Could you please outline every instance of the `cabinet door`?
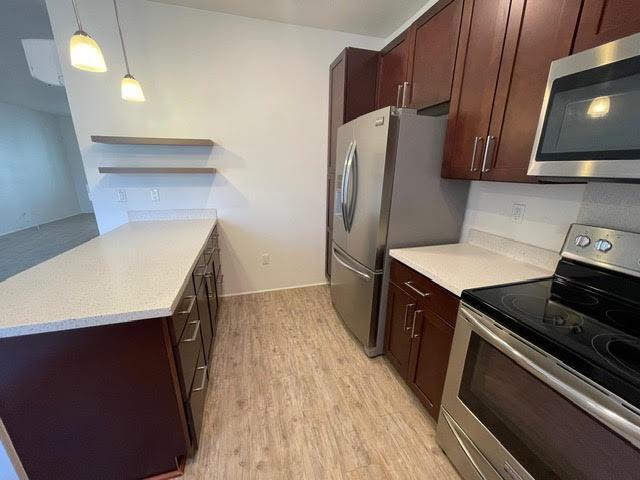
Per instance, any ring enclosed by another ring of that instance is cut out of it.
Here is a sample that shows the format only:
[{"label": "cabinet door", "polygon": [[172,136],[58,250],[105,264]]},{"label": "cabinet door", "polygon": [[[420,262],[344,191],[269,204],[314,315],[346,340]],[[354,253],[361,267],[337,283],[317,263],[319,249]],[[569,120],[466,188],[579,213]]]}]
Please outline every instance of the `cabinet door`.
[{"label": "cabinet door", "polygon": [[345,111],[345,100],[346,56],[346,50],[333,63],[330,70],[330,100],[329,123],[329,142],[328,165],[328,173],[332,175],[335,170],[335,162],[337,130],[343,123]]},{"label": "cabinet door", "polygon": [[444,155],[442,176],[449,178],[479,179],[485,137],[488,131],[509,13],[510,0],[466,0],[464,8],[461,30],[459,52],[457,56]]},{"label": "cabinet door", "polygon": [[211,349],[213,336],[213,329],[209,307],[209,302],[206,287],[206,282],[202,282],[197,293],[197,300],[202,336],[202,342],[206,360],[208,361]]},{"label": "cabinet door", "polygon": [[410,386],[433,418],[437,420],[439,412],[453,336],[454,328],[433,313],[420,307],[416,312],[416,323],[412,339],[410,364],[408,379]]},{"label": "cabinet door", "polygon": [[409,64],[410,100],[409,104],[410,108],[419,109],[450,101],[454,67],[460,28],[463,0],[445,0],[436,5],[413,25],[412,48]]},{"label": "cabinet door", "polygon": [[576,36],[573,52],[579,52],[636,33],[640,32],[640,5],[637,0],[585,0]]},{"label": "cabinet door", "polygon": [[484,169],[480,176],[484,180],[519,182],[535,182],[537,178],[526,176],[551,62],[570,54],[573,37],[580,12],[581,0],[512,0],[507,31],[489,131],[486,142],[490,142],[483,154]]},{"label": "cabinet door", "polygon": [[411,343],[410,333],[412,320],[416,305],[414,298],[392,283],[389,283],[385,339],[385,353],[387,357],[401,375],[406,378],[409,364]]},{"label": "cabinet door", "polygon": [[398,102],[398,88],[407,80],[408,48],[408,32],[404,32],[383,50],[380,55],[378,73],[377,99],[376,103],[378,109],[388,106],[400,106]]}]

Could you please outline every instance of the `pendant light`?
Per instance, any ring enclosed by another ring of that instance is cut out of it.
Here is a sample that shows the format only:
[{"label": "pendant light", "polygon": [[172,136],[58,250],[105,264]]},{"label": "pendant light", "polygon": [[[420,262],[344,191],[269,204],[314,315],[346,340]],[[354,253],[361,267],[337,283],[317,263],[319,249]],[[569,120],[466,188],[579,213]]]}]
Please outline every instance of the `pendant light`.
[{"label": "pendant light", "polygon": [[107,69],[102,52],[98,44],[83,30],[77,8],[76,0],[72,0],[72,3],[78,28],[71,38],[69,46],[70,52],[71,65],[81,70],[93,72],[106,72]]},{"label": "pendant light", "polygon": [[137,102],[144,102],[145,98],[143,92],[140,82],[131,75],[129,65],[120,24],[117,4],[116,0],[113,0],[116,19],[124,58],[127,73],[121,81],[121,96],[123,100]]}]

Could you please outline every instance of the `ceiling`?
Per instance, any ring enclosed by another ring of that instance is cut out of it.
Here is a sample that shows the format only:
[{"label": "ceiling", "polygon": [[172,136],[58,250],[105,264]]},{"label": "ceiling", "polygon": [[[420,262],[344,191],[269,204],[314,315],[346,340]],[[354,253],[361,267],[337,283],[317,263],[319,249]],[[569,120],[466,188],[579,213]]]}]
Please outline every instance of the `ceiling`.
[{"label": "ceiling", "polygon": [[21,42],[21,38],[53,38],[49,19],[44,0],[2,0],[2,14],[0,14],[0,83],[0,102],[23,106],[40,111],[57,114],[69,115],[69,108],[65,88],[57,86],[49,86],[31,77]]},{"label": "ceiling", "polygon": [[160,3],[171,4],[280,22],[378,37],[387,37],[426,4],[426,0],[152,0]]}]

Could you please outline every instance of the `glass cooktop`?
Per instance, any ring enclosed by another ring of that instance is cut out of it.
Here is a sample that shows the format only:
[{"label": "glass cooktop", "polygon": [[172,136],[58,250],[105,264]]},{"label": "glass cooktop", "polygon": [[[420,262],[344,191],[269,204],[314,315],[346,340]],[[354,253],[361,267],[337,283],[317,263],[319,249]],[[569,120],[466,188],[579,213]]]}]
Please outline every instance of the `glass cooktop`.
[{"label": "glass cooktop", "polygon": [[[462,300],[537,347],[553,356],[599,385],[640,408],[640,302],[636,302],[640,293],[640,286],[625,278],[612,279],[610,274],[566,263],[559,266],[553,278],[509,285],[469,290],[462,293]],[[557,274],[571,273],[571,279]]]}]

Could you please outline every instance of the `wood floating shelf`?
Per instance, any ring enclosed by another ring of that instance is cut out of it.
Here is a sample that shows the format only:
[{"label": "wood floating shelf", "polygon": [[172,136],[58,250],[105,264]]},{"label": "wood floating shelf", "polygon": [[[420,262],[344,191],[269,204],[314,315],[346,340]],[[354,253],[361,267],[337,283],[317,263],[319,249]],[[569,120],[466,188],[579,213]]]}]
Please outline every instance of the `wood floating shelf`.
[{"label": "wood floating shelf", "polygon": [[182,146],[205,147],[211,147],[215,145],[213,141],[209,139],[172,138],[135,137],[121,136],[93,136],[92,134],[91,139],[93,143],[111,144],[118,145],[144,145],[167,146]]},{"label": "wood floating shelf", "polygon": [[206,167],[98,167],[99,173],[108,174],[216,174],[216,168]]}]

